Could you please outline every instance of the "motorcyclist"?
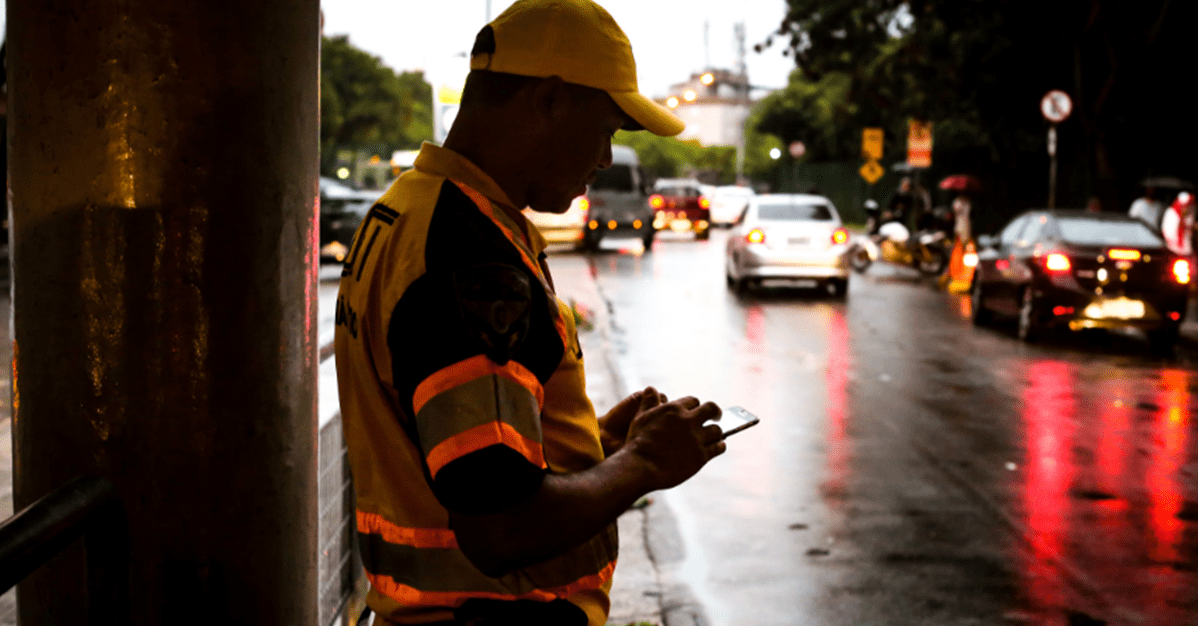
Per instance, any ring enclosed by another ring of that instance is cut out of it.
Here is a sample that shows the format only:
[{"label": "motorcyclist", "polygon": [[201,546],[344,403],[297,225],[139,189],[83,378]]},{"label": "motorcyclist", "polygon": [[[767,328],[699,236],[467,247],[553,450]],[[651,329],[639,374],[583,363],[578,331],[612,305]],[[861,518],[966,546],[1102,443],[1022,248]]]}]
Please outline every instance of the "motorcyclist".
[{"label": "motorcyclist", "polygon": [[864,203],[864,208],[866,215],[866,231],[869,236],[876,235],[881,224],[880,217],[880,208],[877,202],[872,199],[867,199]]},{"label": "motorcyclist", "polygon": [[889,200],[886,210],[882,212],[880,224],[895,221],[905,224],[912,211],[914,204],[913,183],[911,177],[903,177],[898,188]]}]

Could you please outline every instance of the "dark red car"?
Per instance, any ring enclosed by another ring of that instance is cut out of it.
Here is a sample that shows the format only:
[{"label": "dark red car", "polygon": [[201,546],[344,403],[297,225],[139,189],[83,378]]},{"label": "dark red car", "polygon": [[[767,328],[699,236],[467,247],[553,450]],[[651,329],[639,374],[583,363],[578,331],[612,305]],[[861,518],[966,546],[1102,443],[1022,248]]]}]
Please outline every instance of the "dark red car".
[{"label": "dark red car", "polygon": [[1013,219],[997,236],[979,236],[978,260],[972,286],[972,311],[975,324],[987,323],[995,313],[1016,318],[1019,339],[1032,340],[1054,330],[1137,328],[1145,332],[1156,352],[1170,352],[1178,338],[1180,323],[1185,317],[1189,290],[1194,269],[1187,258],[1169,252],[1161,236],[1141,221],[1123,214],[1093,213],[1077,210],[1032,210]]},{"label": "dark red car", "polygon": [[693,231],[697,239],[708,239],[710,234],[710,199],[703,194],[700,182],[692,179],[659,179],[655,185],[655,192],[648,200],[655,213],[654,225],[657,230],[672,230],[676,232]]}]

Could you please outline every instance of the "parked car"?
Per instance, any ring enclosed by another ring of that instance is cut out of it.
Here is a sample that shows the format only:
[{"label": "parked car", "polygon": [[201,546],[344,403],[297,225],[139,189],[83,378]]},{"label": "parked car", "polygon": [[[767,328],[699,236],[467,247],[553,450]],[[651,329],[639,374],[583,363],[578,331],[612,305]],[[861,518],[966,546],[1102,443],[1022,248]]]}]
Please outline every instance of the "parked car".
[{"label": "parked car", "polygon": [[1189,259],[1170,253],[1160,235],[1137,219],[1122,214],[1085,212],[1080,210],[1032,210],[1012,219],[997,236],[985,235],[978,238],[978,260],[971,291],[973,321],[980,325],[988,322],[997,314],[1017,319],[1017,337],[1029,342],[1055,329],[1138,328],[1146,332],[1154,351],[1171,351],[1178,338],[1180,322],[1185,317],[1189,287],[1193,270]]},{"label": "parked car", "polygon": [[754,191],[749,187],[733,185],[715,187],[710,196],[710,220],[713,225],[724,226],[731,225],[739,216],[748,204],[749,200],[755,195]]},{"label": "parked car", "polygon": [[584,195],[575,198],[565,213],[559,214],[534,211],[530,208],[524,209],[523,213],[545,238],[550,244],[568,244],[581,248],[586,244],[584,237],[589,217],[589,199]]},{"label": "parked car", "polygon": [[702,193],[703,185],[696,179],[658,179],[655,185],[655,192],[649,199],[650,206],[655,210],[654,225],[659,230],[669,229],[678,232],[694,232],[697,239],[708,239],[710,234],[710,199]]},{"label": "parked car", "polygon": [[641,168],[636,152],[628,146],[612,145],[612,166],[598,172],[596,180],[588,188],[586,198],[589,203],[586,230],[583,243],[587,249],[597,249],[602,239],[615,236],[636,237],[641,239],[646,251],[650,251],[656,234],[652,209],[649,204],[644,173]]},{"label": "parked car", "polygon": [[726,244],[726,280],[729,287],[739,293],[751,284],[756,285],[767,279],[783,279],[812,281],[838,297],[846,296],[850,272],[848,260],[849,234],[833,204],[823,196],[803,194],[771,194],[753,197],[732,228]]},{"label": "parked car", "polygon": [[332,178],[320,177],[320,211],[319,254],[321,263],[333,263],[342,262],[347,254],[355,232],[368,211],[382,194],[384,190],[359,190]]}]

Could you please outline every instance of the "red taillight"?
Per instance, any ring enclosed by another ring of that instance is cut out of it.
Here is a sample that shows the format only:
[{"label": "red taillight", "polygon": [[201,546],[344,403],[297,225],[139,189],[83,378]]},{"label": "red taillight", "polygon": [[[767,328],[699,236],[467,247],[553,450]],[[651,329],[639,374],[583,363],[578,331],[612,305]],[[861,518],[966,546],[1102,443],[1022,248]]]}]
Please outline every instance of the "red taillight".
[{"label": "red taillight", "polygon": [[1071,264],[1068,257],[1063,254],[1057,253],[1051,253],[1046,257],[1045,264],[1046,269],[1053,272],[1065,272],[1071,270]]},{"label": "red taillight", "polygon": [[832,244],[843,244],[847,242],[849,237],[848,231],[844,228],[837,228],[832,234]]},{"label": "red taillight", "polygon": [[1074,307],[1070,307],[1062,306],[1058,305],[1053,308],[1053,313],[1058,316],[1067,315],[1072,315],[1075,311]]},{"label": "red taillight", "polygon": [[650,206],[655,209],[659,209],[665,207],[665,201],[663,197],[659,194],[655,194],[649,197],[649,202]]},{"label": "red taillight", "polygon": [[1173,311],[1168,314],[1170,318],[1174,321],[1179,321],[1181,316],[1180,312],[1174,311]]},{"label": "red taillight", "polygon": [[1172,270],[1173,276],[1177,283],[1182,284],[1188,284],[1191,280],[1191,270],[1189,262],[1184,259],[1178,259],[1173,262]]},{"label": "red taillight", "polygon": [[698,202],[700,208],[707,209],[710,207],[710,200],[705,196],[700,196]]},{"label": "red taillight", "polygon": [[746,236],[746,242],[751,243],[759,244],[764,242],[765,238],[764,232],[760,229],[752,229]]}]

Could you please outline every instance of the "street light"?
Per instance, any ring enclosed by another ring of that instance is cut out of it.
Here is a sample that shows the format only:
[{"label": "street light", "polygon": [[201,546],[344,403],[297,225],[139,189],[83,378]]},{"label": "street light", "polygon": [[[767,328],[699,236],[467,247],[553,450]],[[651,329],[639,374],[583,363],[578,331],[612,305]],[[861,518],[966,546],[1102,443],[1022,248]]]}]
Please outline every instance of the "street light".
[{"label": "street light", "polygon": [[679,104],[678,98],[674,96],[670,96],[667,100],[667,106],[672,109],[676,109]]},{"label": "street light", "polygon": [[773,147],[769,152],[770,159],[776,160],[780,158],[782,154],[781,150],[777,147]]},{"label": "street light", "polygon": [[684,94],[684,99],[688,102],[692,102],[696,99],[697,95],[695,91],[691,89],[687,89]]}]

